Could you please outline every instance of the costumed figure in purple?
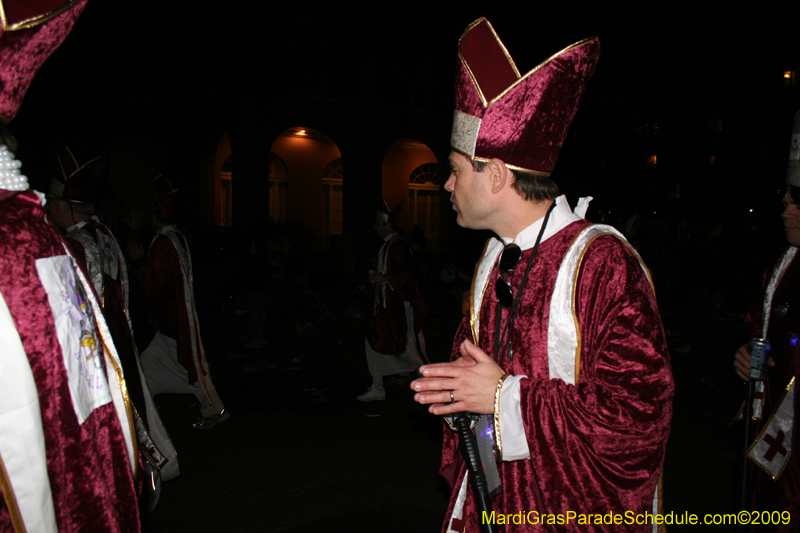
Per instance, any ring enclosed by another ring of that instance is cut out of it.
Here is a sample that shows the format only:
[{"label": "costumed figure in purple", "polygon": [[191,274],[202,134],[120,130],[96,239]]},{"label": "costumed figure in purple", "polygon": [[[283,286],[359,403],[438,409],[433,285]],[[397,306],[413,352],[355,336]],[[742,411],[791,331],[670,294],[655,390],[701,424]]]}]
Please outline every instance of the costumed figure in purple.
[{"label": "costumed figure in purple", "polygon": [[166,178],[159,176],[154,181],[156,197],[151,223],[157,234],[151,242],[145,259],[141,246],[129,245],[129,252],[134,262],[137,280],[143,293],[152,326],[155,330],[153,337],[141,354],[142,365],[151,393],[194,394],[200,403],[201,417],[190,425],[197,429],[209,429],[230,417],[214,386],[205,355],[194,298],[191,257],[186,238],[175,226],[177,210],[177,192]]},{"label": "costumed figure in purple", "polygon": [[[0,160],[0,531],[70,533],[93,531],[127,533],[141,530],[135,482],[140,465],[131,405],[120,360],[93,288],[58,228],[48,219],[42,194],[28,189],[27,180],[19,173],[20,164],[6,146],[15,144],[12,136],[4,132]],[[14,117],[36,70],[69,33],[86,2],[38,2],[35,11],[30,2],[3,2],[3,32],[0,42],[0,113],[5,124]]]},{"label": "costumed figure in purple", "polygon": [[161,481],[167,481],[179,475],[177,456],[174,446],[161,420],[144,376],[135,342],[129,308],[130,288],[127,265],[120,246],[109,228],[103,224],[95,214],[95,195],[103,176],[102,158],[95,158],[82,165],[78,164],[68,147],[62,143],[58,148],[56,162],[47,195],[47,210],[53,222],[65,231],[79,264],[84,268],[96,292],[122,363],[128,390],[132,402],[138,442],[146,460],[145,469],[148,478],[145,485],[153,490],[149,507],[154,508],[160,494]]},{"label": "costumed figure in purple", "polygon": [[[765,339],[770,347],[765,380],[757,382],[753,404],[753,419],[764,421],[758,434],[747,451],[747,456],[758,468],[750,485],[753,489],[752,510],[784,513],[778,523],[761,526],[757,531],[796,531],[800,518],[800,464],[793,453],[797,445],[797,426],[795,422],[799,399],[795,392],[795,381],[800,372],[800,263],[796,257],[800,243],[800,141],[800,111],[795,117],[783,205],[782,217],[788,246],[769,273],[765,273],[762,291],[750,309],[745,322],[754,339]],[[740,347],[735,355],[734,366],[738,375],[747,382],[750,378],[751,358],[749,344]]]},{"label": "costumed figure in purple", "polygon": [[384,202],[382,210],[377,212],[373,228],[377,237],[384,241],[379,251],[376,269],[368,274],[369,284],[367,293],[371,303],[369,328],[365,343],[367,363],[373,381],[367,391],[356,398],[360,401],[380,401],[385,399],[383,376],[416,371],[423,363],[425,347],[422,325],[427,315],[427,310],[419,288],[416,268],[411,247],[397,232],[397,218],[402,202],[392,212]]},{"label": "costumed figure in purple", "polygon": [[[461,435],[472,438],[462,416],[455,417],[460,434],[445,428],[441,473],[453,488],[442,531],[479,532],[485,519],[510,531],[654,531],[652,515],[659,513],[659,483],[671,421],[674,386],[665,337],[650,276],[641,259],[616,229],[583,220],[590,197],[579,201],[574,211],[549,175],[599,57],[599,39],[589,37],[562,50],[522,76],[486,18],[473,22],[460,37],[450,160],[451,174],[446,184],[460,227],[491,230],[497,235],[488,241],[473,278],[469,310],[456,335],[450,362],[420,367],[422,377],[411,384],[417,402],[428,405],[431,413],[447,417],[464,412],[476,423],[475,439],[482,459],[472,471],[485,473],[489,490],[476,492],[459,446]],[[493,514],[481,515],[479,507],[491,507]],[[627,512],[642,520],[624,521]],[[611,513],[617,517],[610,525],[606,517]]]}]

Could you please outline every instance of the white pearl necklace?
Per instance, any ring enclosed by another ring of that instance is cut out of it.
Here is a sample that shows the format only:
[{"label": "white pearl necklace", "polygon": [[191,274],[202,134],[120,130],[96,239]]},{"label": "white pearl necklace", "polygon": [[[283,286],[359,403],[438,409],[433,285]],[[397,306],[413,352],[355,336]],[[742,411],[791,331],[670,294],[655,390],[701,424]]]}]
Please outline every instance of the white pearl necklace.
[{"label": "white pearl necklace", "polygon": [[4,145],[0,144],[0,189],[15,191],[23,191],[29,188],[27,177],[21,174],[19,169],[23,164],[18,160],[14,159],[14,154]]}]

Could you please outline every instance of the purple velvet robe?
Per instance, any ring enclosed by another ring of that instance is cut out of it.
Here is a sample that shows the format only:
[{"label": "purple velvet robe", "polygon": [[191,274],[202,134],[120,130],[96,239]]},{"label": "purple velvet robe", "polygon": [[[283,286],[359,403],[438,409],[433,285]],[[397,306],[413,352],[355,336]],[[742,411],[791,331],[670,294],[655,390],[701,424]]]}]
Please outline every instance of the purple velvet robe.
[{"label": "purple velvet robe", "polygon": [[[47,221],[43,207],[34,190],[15,194],[0,189],[0,289],[10,311],[30,365],[37,388],[44,432],[47,466],[58,527],[61,532],[83,532],[88,531],[129,532],[140,530],[138,503],[124,438],[117,413],[112,402],[96,408],[83,423],[79,424],[73,407],[61,347],[57,338],[52,310],[36,269],[36,259],[66,255],[61,234],[53,224]],[[13,531],[5,501],[0,496],[0,531]]]},{"label": "purple velvet robe", "polygon": [[[800,259],[796,256],[784,273],[774,292],[768,334],[771,347],[770,355],[777,365],[768,368],[762,421],[768,420],[792,377],[800,375],[800,349],[798,339],[800,335]],[[764,526],[758,531],[795,531],[800,518],[800,470],[796,456],[798,439],[797,414],[800,408],[800,394],[795,393],[795,422],[792,440],[792,455],[780,478],[776,482],[757,467],[753,467],[754,482],[750,485],[755,487],[753,509],[760,511],[790,511],[792,515],[788,525],[771,528]],[[746,325],[754,338],[762,337],[764,294],[771,275],[770,271],[764,280],[764,287],[754,302],[746,319]]]},{"label": "purple velvet robe", "polygon": [[[201,365],[196,363],[195,355],[193,351],[192,330],[195,326],[195,320],[188,314],[184,284],[184,275],[179,255],[171,239],[163,235],[158,235],[152,243],[146,261],[138,265],[137,276],[143,291],[153,326],[163,334],[177,340],[178,360],[187,370],[190,384],[200,381],[199,373],[204,371]],[[185,239],[181,234],[181,244],[188,250]],[[199,341],[199,331],[197,337]]]},{"label": "purple velvet robe", "polygon": [[[666,341],[653,291],[635,255],[615,237],[601,236],[591,243],[580,268],[575,295],[575,306],[580,332],[580,374],[574,386],[549,377],[547,346],[548,319],[552,293],[561,262],[571,242],[588,222],[574,222],[541,244],[534,260],[511,335],[513,360],[499,363],[510,375],[527,375],[521,381],[521,411],[531,458],[498,464],[502,487],[492,501],[495,512],[504,514],[534,511],[543,514],[651,512],[654,493],[661,473],[671,421],[674,388]],[[454,487],[445,524],[446,529],[465,470],[456,434],[445,428],[441,473]],[[497,300],[493,292],[499,269],[494,266],[480,312],[479,346],[492,355]],[[584,526],[572,520],[566,531],[647,531],[648,526],[604,525]],[[463,514],[467,532],[479,532],[480,519],[469,487]],[[524,251],[511,279],[512,290],[516,293],[532,250]],[[468,314],[455,337],[452,359],[459,358],[459,344],[471,335]],[[505,531],[550,531],[540,525],[505,525]],[[509,311],[503,310],[503,326]]]},{"label": "purple velvet robe", "polygon": [[[404,301],[410,302],[413,312],[415,334],[418,334],[428,313],[419,288],[415,263],[411,249],[401,237],[392,242],[387,252],[387,271],[386,276],[391,286],[386,292],[386,307],[380,306],[377,313],[371,317],[367,338],[373,349],[379,353],[399,356],[406,350],[407,328],[404,306]],[[369,286],[368,297],[374,303],[375,291],[380,289],[379,285]],[[368,312],[374,313],[371,307]]]}]

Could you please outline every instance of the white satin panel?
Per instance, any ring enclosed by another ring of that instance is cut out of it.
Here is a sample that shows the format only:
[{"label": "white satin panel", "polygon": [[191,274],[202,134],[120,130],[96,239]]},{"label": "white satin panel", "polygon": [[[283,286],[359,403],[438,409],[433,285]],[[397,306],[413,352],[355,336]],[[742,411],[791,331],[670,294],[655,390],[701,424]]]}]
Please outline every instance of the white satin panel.
[{"label": "white satin panel", "polygon": [[52,311],[57,337],[62,350],[63,361],[68,375],[68,382],[73,407],[79,424],[83,423],[94,409],[113,401],[100,356],[101,352],[101,341],[96,334],[89,297],[93,292],[85,289],[88,283],[81,286],[75,276],[81,269],[74,268],[70,257],[63,255],[37,259],[36,266],[39,278],[48,298],[48,302]]},{"label": "white satin panel", "polygon": [[5,301],[0,292],[0,381],[0,456],[4,465],[26,530],[32,532],[57,533],[57,527],[47,467],[47,463],[37,386],[34,380],[28,359]]},{"label": "white satin panel", "polygon": [[607,234],[615,236],[633,251],[649,280],[650,276],[639,256],[628,244],[624,236],[612,226],[604,225],[592,225],[584,229],[575,239],[565,255],[557,277],[550,305],[548,332],[548,358],[550,379],[560,379],[569,384],[576,384],[575,372],[578,344],[578,325],[574,310],[574,294],[576,275],[584,250],[596,237]]}]

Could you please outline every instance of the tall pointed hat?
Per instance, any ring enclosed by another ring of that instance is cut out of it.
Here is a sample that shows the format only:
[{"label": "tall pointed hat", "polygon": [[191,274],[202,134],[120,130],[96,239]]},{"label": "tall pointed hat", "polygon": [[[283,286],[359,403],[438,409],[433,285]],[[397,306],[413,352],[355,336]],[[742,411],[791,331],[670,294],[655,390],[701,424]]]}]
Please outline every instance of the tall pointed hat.
[{"label": "tall pointed hat", "polygon": [[394,209],[390,209],[384,199],[382,202],[376,214],[376,219],[381,221],[385,223],[390,223],[396,224],[399,218],[399,214],[402,208],[404,202],[404,198],[396,205]]},{"label": "tall pointed hat", "polygon": [[98,156],[80,166],[65,143],[60,143],[57,149],[57,163],[54,168],[48,192],[66,200],[90,203],[94,201],[94,197],[102,179],[103,167],[102,159]]},{"label": "tall pointed hat", "polygon": [[86,4],[86,0],[0,0],[0,122],[7,123],[15,117],[34,76],[43,63],[63,41],[69,33]]},{"label": "tall pointed hat", "polygon": [[155,198],[153,213],[160,218],[174,218],[177,213],[177,193],[179,189],[175,189],[167,178],[162,175],[158,175],[154,180]]},{"label": "tall pointed hat", "polygon": [[599,58],[600,48],[599,38],[594,37],[582,40],[564,49],[547,59],[525,74],[521,75],[507,50],[487,19],[480,18],[468,26],[459,40],[459,59],[455,90],[455,113],[450,148],[472,160],[487,161],[498,157],[511,169],[547,176],[552,172],[562,145],[584,93],[586,82],[592,74]]}]

